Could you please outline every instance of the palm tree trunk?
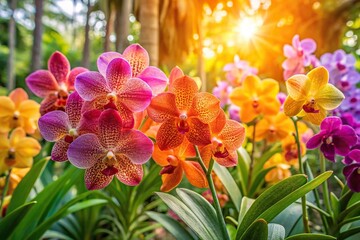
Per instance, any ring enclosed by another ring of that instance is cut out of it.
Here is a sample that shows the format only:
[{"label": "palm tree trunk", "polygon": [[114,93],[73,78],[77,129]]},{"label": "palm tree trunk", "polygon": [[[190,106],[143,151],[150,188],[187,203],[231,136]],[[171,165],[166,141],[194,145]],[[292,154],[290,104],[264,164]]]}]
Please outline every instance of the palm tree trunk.
[{"label": "palm tree trunk", "polygon": [[129,0],[122,0],[117,2],[116,7],[115,31],[116,35],[116,40],[115,47],[117,52],[123,52],[126,47],[128,46],[128,42],[127,37],[129,34],[130,24],[129,20],[129,16],[131,9],[131,1]]},{"label": "palm tree trunk", "polygon": [[91,11],[92,11],[91,2],[92,1],[88,0],[87,5],[86,23],[85,28],[85,36],[83,52],[82,61],[82,66],[86,68],[89,68],[90,64],[89,57],[90,59],[90,39],[89,35],[90,31],[90,26],[89,22]]},{"label": "palm tree trunk", "polygon": [[150,64],[158,67],[159,61],[159,0],[140,0],[140,9],[139,18],[141,25],[140,39],[140,43],[148,52],[150,56]]},{"label": "palm tree trunk", "polygon": [[9,21],[9,27],[8,29],[9,33],[9,37],[8,41],[9,51],[7,69],[7,78],[8,82],[7,87],[9,91],[13,89],[14,89],[15,85],[14,66],[15,48],[16,38],[16,23],[14,17],[14,13],[16,8],[17,2],[17,0],[10,0],[9,3],[9,7],[12,12]]},{"label": "palm tree trunk", "polygon": [[31,64],[31,70],[32,72],[41,68],[42,50],[41,45],[42,41],[43,23],[42,25],[43,7],[43,0],[34,0],[35,8],[36,8],[35,17],[35,27],[33,33],[33,39],[32,54],[31,59],[32,57]]},{"label": "palm tree trunk", "polygon": [[110,36],[113,30],[114,22],[114,16],[113,5],[113,1],[111,0],[107,0],[107,7],[106,26],[104,43],[104,52],[107,52],[111,50],[110,47],[111,42],[110,40]]}]

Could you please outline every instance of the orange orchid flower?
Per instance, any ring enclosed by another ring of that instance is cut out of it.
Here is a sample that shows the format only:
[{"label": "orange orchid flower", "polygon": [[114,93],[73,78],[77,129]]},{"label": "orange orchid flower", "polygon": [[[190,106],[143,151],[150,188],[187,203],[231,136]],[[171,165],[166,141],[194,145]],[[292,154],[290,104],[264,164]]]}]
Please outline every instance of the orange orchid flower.
[{"label": "orange orchid flower", "polygon": [[[30,168],[13,168],[10,175],[10,179],[7,194],[5,195],[12,195],[13,192],[17,186],[27,173],[29,172]],[[3,178],[0,178],[0,195],[3,194],[3,190],[5,186],[5,177],[1,177]]]},{"label": "orange orchid flower", "polygon": [[8,97],[6,96],[0,96],[0,109],[1,107],[0,116],[0,133],[8,132],[12,129],[17,127],[21,127],[29,134],[33,134],[37,128],[37,122],[40,116],[40,112],[39,111],[40,105],[36,102],[32,100],[29,100],[27,93],[21,88],[17,88],[10,93]]},{"label": "orange orchid flower", "polygon": [[10,168],[14,167],[19,168],[26,168],[31,167],[33,161],[33,157],[39,153],[41,149],[41,145],[34,139],[30,137],[26,137],[26,133],[22,128],[18,127],[12,131],[9,137],[5,134],[0,134],[0,174],[6,172]]},{"label": "orange orchid flower", "polygon": [[269,168],[273,166],[277,166],[275,168],[269,171],[265,177],[265,181],[271,184],[273,184],[291,176],[290,166],[283,157],[280,153],[277,153],[269,159],[264,165],[264,169]]},{"label": "orange orchid flower", "polygon": [[167,192],[173,189],[181,182],[183,174],[184,173],[191,184],[196,187],[200,188],[204,188],[208,186],[205,173],[203,171],[199,163],[194,161],[187,161],[186,158],[189,157],[196,157],[194,146],[185,139],[181,145],[176,148],[168,150],[161,151],[159,147],[156,143],[154,147],[153,157],[154,161],[159,165],[163,167],[160,173],[162,176],[162,182],[161,191]]},{"label": "orange orchid flower", "polygon": [[236,106],[240,107],[240,120],[246,123],[251,122],[255,118],[260,115],[275,115],[279,112],[280,108],[280,103],[277,97],[279,91],[279,87],[278,82],[272,79],[268,79],[260,80],[260,78],[254,75],[250,75],[245,78],[242,86],[236,88],[232,91],[230,95],[230,99]]},{"label": "orange orchid flower", "polygon": [[174,80],[169,87],[169,92],[162,93],[153,98],[147,110],[148,115],[152,120],[161,124],[156,137],[157,144],[161,150],[165,150],[174,148],[180,145],[186,137],[193,145],[206,145],[210,143],[210,130],[208,124],[216,118],[220,111],[219,100],[211,94],[206,92],[198,93],[198,87],[195,80],[187,76],[183,76]]},{"label": "orange orchid flower", "polygon": [[[276,115],[272,116],[266,116],[262,119],[256,124],[255,136],[255,140],[258,141],[265,139],[269,142],[273,142],[281,140],[288,136],[290,130],[294,129],[292,121],[282,112],[281,112]],[[250,125],[249,130],[250,134],[250,138],[252,138],[252,134],[254,127]]]},{"label": "orange orchid flower", "polygon": [[202,147],[200,153],[204,163],[208,166],[211,159],[212,158],[221,165],[227,167],[236,166],[238,159],[237,150],[242,144],[245,138],[245,128],[238,122],[233,120],[227,119],[223,110],[221,110],[217,118],[210,124],[211,134],[211,143],[206,146]]},{"label": "orange orchid flower", "polygon": [[288,93],[288,96],[285,101],[284,106],[284,111],[287,116],[296,116],[303,117],[303,119],[319,126],[321,122],[327,115],[327,110],[333,110],[339,106],[345,97],[343,93],[334,86],[328,83],[329,79],[329,74],[326,68],[320,66],[310,71],[307,75],[299,74],[293,76],[286,81],[286,85]]}]

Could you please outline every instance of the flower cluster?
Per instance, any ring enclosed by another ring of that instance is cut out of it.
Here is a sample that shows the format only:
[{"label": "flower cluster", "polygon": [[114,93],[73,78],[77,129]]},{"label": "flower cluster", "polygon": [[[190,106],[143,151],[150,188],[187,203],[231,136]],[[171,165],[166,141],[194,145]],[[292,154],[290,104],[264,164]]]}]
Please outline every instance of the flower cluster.
[{"label": "flower cluster", "polygon": [[[152,156],[156,163],[163,167],[160,173],[163,181],[161,191],[169,191],[179,184],[184,173],[192,185],[199,187],[206,187],[208,183],[204,172],[198,162],[189,158],[199,158],[196,151],[200,152],[207,166],[212,157],[221,164],[227,166],[233,166],[237,163],[236,149],[240,147],[244,139],[244,129],[240,123],[226,119],[219,105],[219,100],[210,93],[198,93],[199,85],[194,79],[187,76],[177,67],[172,70],[168,79],[162,71],[155,67],[149,66],[149,55],[138,43],[128,47],[122,54],[114,52],[103,53],[97,60],[98,71],[84,71],[76,76],[74,81],[69,81],[69,67],[63,67],[66,58],[58,52],[53,55],[49,62],[49,71],[40,70],[40,73],[57,76],[64,76],[60,82],[72,84],[66,91],[66,99],[61,98],[59,85],[56,91],[36,87],[44,85],[35,79],[37,72],[30,75],[27,79],[30,89],[40,96],[51,94],[58,97],[52,108],[47,108],[39,122],[40,131],[47,141],[55,142],[51,155],[54,161],[69,161],[76,167],[85,169],[85,182],[88,189],[101,189],[108,185],[114,177],[128,185],[138,185],[143,176],[142,164],[146,163]],[[59,99],[65,100],[59,108]],[[148,136],[156,139],[155,145]],[[63,59],[57,62],[53,59]]]}]

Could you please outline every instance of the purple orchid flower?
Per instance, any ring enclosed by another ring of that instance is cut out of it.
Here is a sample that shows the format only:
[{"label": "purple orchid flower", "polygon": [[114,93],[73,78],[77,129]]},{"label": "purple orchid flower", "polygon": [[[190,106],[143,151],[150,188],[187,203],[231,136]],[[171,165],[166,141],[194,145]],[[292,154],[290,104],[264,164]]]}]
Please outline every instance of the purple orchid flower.
[{"label": "purple orchid flower", "polygon": [[240,59],[238,55],[234,55],[234,61],[235,62],[226,64],[223,69],[226,73],[226,77],[227,81],[229,81],[232,86],[240,86],[245,78],[249,75],[257,75],[258,71],[256,68],[250,66],[248,62]]},{"label": "purple orchid flower", "polygon": [[335,154],[342,156],[346,156],[349,152],[351,147],[357,143],[357,136],[353,128],[347,125],[343,125],[341,119],[334,116],[325,118],[321,123],[320,128],[320,132],[312,137],[307,143],[306,145],[308,149],[314,149],[320,146],[320,149],[328,160],[335,162]]},{"label": "purple orchid flower", "polygon": [[224,81],[219,81],[221,82],[218,82],[216,87],[213,90],[213,95],[217,97],[220,101],[220,106],[223,108],[230,103],[229,95],[233,88],[230,86],[228,82]]},{"label": "purple orchid flower", "polygon": [[352,191],[356,192],[360,192],[360,183],[359,185],[360,179],[360,150],[358,149],[353,149],[348,155],[349,157],[353,163],[345,167],[344,166],[343,173],[347,180],[347,184]]},{"label": "purple orchid flower", "polygon": [[66,105],[65,111],[55,110],[47,113],[38,120],[39,128],[42,135],[47,141],[56,142],[51,153],[52,160],[61,162],[68,160],[67,153],[68,148],[71,142],[79,136],[86,133],[96,133],[98,128],[98,121],[101,111],[97,110],[94,110],[81,114],[81,111],[83,100],[76,91],[69,95]]}]

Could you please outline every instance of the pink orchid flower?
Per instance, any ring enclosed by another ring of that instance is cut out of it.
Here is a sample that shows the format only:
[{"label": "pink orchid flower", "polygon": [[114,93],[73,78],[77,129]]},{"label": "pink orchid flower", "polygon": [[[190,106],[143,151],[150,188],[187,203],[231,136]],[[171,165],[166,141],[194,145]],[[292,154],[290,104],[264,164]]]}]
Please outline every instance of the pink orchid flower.
[{"label": "pink orchid flower", "polygon": [[86,68],[78,67],[70,70],[70,64],[67,58],[60,52],[56,51],[51,56],[48,62],[48,70],[38,70],[29,75],[26,79],[26,83],[29,88],[35,95],[44,99],[41,104],[40,110],[41,116],[48,112],[56,110],[64,110],[68,96],[70,92],[74,91],[74,82],[77,75],[83,72],[88,71]]},{"label": "pink orchid flower", "polygon": [[70,144],[68,152],[69,161],[78,168],[86,169],[85,176],[86,187],[90,190],[105,188],[112,180],[114,175],[123,183],[132,186],[139,184],[143,176],[143,172],[142,165],[150,159],[153,151],[153,144],[151,140],[138,130],[122,128],[122,120],[119,113],[113,109],[107,109],[100,114],[99,123],[99,134],[88,133],[80,136]]},{"label": "pink orchid flower", "polygon": [[105,72],[101,73],[92,71],[83,73],[77,76],[75,83],[76,90],[85,101],[82,111],[84,112],[91,109],[106,109],[110,108],[118,110],[122,118],[122,126],[126,128],[132,128],[134,125],[134,118],[133,113],[143,111],[150,103],[152,96],[152,91],[148,84],[141,79],[133,77],[132,68],[128,61],[123,58],[114,58],[108,65]]},{"label": "pink orchid flower", "polygon": [[124,58],[130,63],[132,71],[132,77],[137,77],[144,81],[149,85],[152,90],[154,96],[164,91],[168,83],[168,79],[164,73],[159,69],[153,66],[149,66],[149,56],[146,50],[138,44],[132,44],[124,50],[123,54],[115,52],[106,52],[100,55],[97,61],[98,71],[106,78],[106,70],[109,64],[113,59],[118,58]]},{"label": "pink orchid flower", "polygon": [[81,112],[83,101],[76,91],[69,95],[66,106],[65,111],[55,110],[44,115],[40,118],[38,123],[41,134],[47,141],[56,142],[52,150],[51,156],[53,161],[68,161],[67,152],[68,148],[71,142],[79,136],[86,133],[96,133],[98,130],[98,119],[102,111],[96,110],[88,111],[82,115]]}]

